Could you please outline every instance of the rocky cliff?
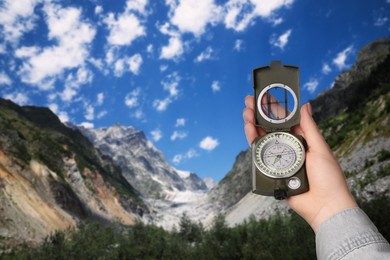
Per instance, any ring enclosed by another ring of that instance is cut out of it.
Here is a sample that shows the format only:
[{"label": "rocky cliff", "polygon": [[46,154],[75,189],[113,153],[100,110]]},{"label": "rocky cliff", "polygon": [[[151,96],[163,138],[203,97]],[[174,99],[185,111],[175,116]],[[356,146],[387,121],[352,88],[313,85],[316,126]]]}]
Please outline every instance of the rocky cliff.
[{"label": "rocky cliff", "polygon": [[55,230],[73,226],[83,219],[93,219],[104,222],[116,219],[130,225],[149,211],[136,191],[123,177],[119,168],[113,163],[111,159],[103,155],[77,130],[65,126],[59,120],[49,109],[37,107],[20,107],[9,101],[0,99],[0,236],[3,242],[10,243],[14,241],[21,242],[25,240],[33,242],[38,241]]}]

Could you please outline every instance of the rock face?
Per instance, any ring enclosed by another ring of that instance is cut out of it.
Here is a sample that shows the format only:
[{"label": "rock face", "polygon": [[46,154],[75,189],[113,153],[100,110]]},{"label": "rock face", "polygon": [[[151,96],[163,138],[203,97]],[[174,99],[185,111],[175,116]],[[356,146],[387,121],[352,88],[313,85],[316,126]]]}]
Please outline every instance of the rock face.
[{"label": "rock face", "polygon": [[363,47],[359,52],[355,62],[350,70],[342,73],[336,78],[332,88],[324,92],[311,102],[313,110],[313,116],[317,122],[323,121],[340,113],[347,108],[358,104],[362,104],[363,99],[369,95],[377,86],[368,85],[367,81],[381,63],[384,63],[390,52],[389,45],[389,38],[380,39]]},{"label": "rock face", "polygon": [[237,156],[233,167],[227,174],[208,194],[210,201],[215,201],[214,206],[218,209],[225,209],[231,207],[235,204],[249,192],[251,191],[252,184],[251,171],[251,153],[249,149],[242,152]]},{"label": "rock face", "polygon": [[49,109],[34,107],[20,107],[7,100],[0,100],[0,234],[3,243],[8,243],[28,241],[37,242],[54,230],[61,229],[76,225],[80,220],[91,218],[103,222],[121,219],[123,223],[130,224],[139,219],[149,210],[139,197],[138,193],[122,176],[119,168],[114,164],[110,158],[105,157],[77,130],[66,127],[59,120]]},{"label": "rock face", "polygon": [[[389,128],[390,118],[390,38],[377,40],[361,49],[351,70],[343,72],[335,81],[333,88],[326,91],[312,101],[313,115],[319,126],[325,138],[339,160],[348,180],[349,186],[358,197],[364,200],[368,200],[375,196],[390,195],[390,133]],[[284,202],[279,202],[269,197],[264,197],[251,194],[251,160],[250,149],[238,155],[232,170],[209,192],[209,202],[213,205],[209,208],[215,208],[226,215],[227,222],[233,225],[239,223],[251,215],[261,218],[271,215],[278,211],[287,211],[288,209]]]},{"label": "rock face", "polygon": [[113,159],[115,163],[121,170],[123,176],[137,191],[148,206],[150,212],[148,221],[168,229],[172,228],[179,220],[183,213],[191,211],[193,206],[198,204],[198,200],[205,195],[208,189],[205,183],[194,173],[177,170],[170,165],[163,154],[149,141],[146,138],[143,132],[131,127],[125,127],[120,125],[116,125],[108,128],[94,129],[80,129],[99,150],[106,156]]},{"label": "rock face", "polygon": [[145,137],[143,132],[131,127],[125,127],[120,125],[116,125],[108,128],[94,129],[81,129],[82,131],[96,147],[106,156],[112,158],[122,171],[122,174],[131,185],[136,188],[139,193],[146,198],[161,199],[165,199],[168,194],[174,191],[182,191],[189,190],[193,191],[200,190],[208,190],[205,184],[195,173],[187,174],[181,174],[168,163],[164,155],[149,141]]}]

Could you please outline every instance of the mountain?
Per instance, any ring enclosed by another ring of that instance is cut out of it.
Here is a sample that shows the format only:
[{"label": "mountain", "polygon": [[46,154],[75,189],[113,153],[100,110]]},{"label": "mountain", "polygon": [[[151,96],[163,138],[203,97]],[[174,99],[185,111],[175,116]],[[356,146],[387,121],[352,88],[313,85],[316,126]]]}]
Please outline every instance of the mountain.
[{"label": "mountain", "polygon": [[164,156],[151,142],[147,140],[143,132],[130,127],[126,127],[119,125],[115,125],[111,127],[96,129],[89,129],[81,128],[81,130],[98,149],[105,155],[113,159],[122,170],[122,174],[131,185],[137,189],[139,193],[148,198],[160,199],[164,199],[171,193],[175,191],[194,190],[206,190],[207,188],[203,181],[195,174],[182,175],[169,164]]},{"label": "mountain", "polygon": [[151,222],[169,229],[178,222],[183,212],[190,211],[192,202],[205,194],[208,189],[205,183],[194,173],[177,170],[170,165],[163,154],[146,138],[143,132],[132,127],[126,127],[119,125],[115,125],[111,127],[96,129],[89,129],[81,128],[82,133],[106,156],[113,159],[115,163],[121,170],[123,176],[141,195],[145,202],[151,210]]},{"label": "mountain", "polygon": [[[350,187],[358,197],[364,200],[369,200],[374,196],[390,195],[390,116],[390,38],[385,38],[376,41],[362,48],[358,55],[355,63],[350,70],[343,73],[336,79],[333,88],[329,90],[312,102],[314,118],[318,121],[324,135],[330,146],[339,160],[348,180]],[[335,106],[332,99],[338,100],[339,105]],[[325,115],[324,111],[329,111]]]},{"label": "mountain", "polygon": [[77,225],[79,221],[86,219],[94,219],[104,223],[119,218],[124,224],[131,224],[147,215],[149,210],[145,203],[140,199],[140,195],[126,180],[122,175],[120,169],[113,163],[112,159],[100,153],[78,130],[67,127],[47,108],[27,106],[21,107],[7,100],[0,99],[0,235],[3,243],[19,243],[23,241],[37,242],[55,230]]},{"label": "mountain", "polygon": [[[390,38],[384,38],[373,42],[363,47],[359,52],[355,62],[350,70],[342,72],[336,79],[332,88],[324,92],[310,102],[313,110],[313,116],[320,128],[325,138],[339,160],[351,189],[360,200],[369,200],[375,196],[390,196],[390,66]],[[278,211],[288,211],[287,206],[282,202],[276,201],[272,198],[255,195],[251,193],[251,153],[249,149],[240,153],[237,157],[233,167],[228,173],[208,194],[212,208],[216,208],[226,215],[227,222],[231,225],[242,222],[246,218],[253,215],[259,218],[268,216]]]}]

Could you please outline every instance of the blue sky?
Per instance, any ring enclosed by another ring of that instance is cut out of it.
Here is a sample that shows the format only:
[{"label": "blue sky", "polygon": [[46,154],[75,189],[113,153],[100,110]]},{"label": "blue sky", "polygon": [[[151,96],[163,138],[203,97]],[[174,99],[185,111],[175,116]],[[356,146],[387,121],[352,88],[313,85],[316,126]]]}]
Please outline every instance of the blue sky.
[{"label": "blue sky", "polygon": [[244,106],[244,97],[252,93],[251,72],[253,68],[267,64],[272,60],[279,60],[300,67],[302,104],[332,86],[335,77],[352,65],[359,49],[366,44],[376,39],[389,36],[390,28],[390,0],[363,1],[349,0],[340,1],[278,0],[167,0],[163,1],[141,0],[104,1],[100,0],[69,0],[65,1],[45,0],[0,0],[0,96],[12,100],[21,105],[47,106],[63,120],[74,124],[97,128],[118,124],[134,127],[144,131],[146,135],[177,169],[193,171],[202,177],[212,176],[217,182],[230,170],[238,153],[248,147],[243,130],[242,113]]}]

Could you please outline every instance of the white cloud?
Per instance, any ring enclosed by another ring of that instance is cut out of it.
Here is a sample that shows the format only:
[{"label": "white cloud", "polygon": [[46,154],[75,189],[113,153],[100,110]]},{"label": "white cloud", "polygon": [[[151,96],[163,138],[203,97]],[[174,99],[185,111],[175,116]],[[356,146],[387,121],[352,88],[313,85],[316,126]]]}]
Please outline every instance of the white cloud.
[{"label": "white cloud", "polygon": [[147,53],[152,54],[154,49],[154,48],[153,44],[148,44],[147,49],[146,47]]},{"label": "white cloud", "polygon": [[0,25],[2,25],[2,29],[0,31],[1,38],[8,42],[14,43],[18,43],[22,35],[30,31],[34,28],[37,17],[34,13],[34,9],[39,2],[42,2],[39,0],[6,0],[1,3],[0,9]]},{"label": "white cloud", "polygon": [[120,48],[129,46],[137,39],[146,35],[146,28],[144,25],[144,18],[147,14],[146,7],[149,1],[145,0],[127,0],[124,11],[118,14],[110,13],[102,20],[107,25],[109,32],[107,39],[109,46],[108,51],[107,49],[105,60],[108,65],[114,64],[114,66],[108,66],[113,69],[115,77],[121,77],[125,72],[129,71],[136,75],[139,73],[143,61],[142,56],[138,53],[130,57],[123,54],[123,50]]},{"label": "white cloud", "polygon": [[173,98],[167,97],[163,99],[158,99],[154,100],[153,105],[157,111],[161,112],[166,110],[169,104],[170,104],[174,101],[171,99]]},{"label": "white cloud", "polygon": [[239,39],[237,39],[234,44],[234,45],[233,49],[238,52],[240,52],[243,48],[243,42],[244,44],[243,40]]},{"label": "white cloud", "polygon": [[207,60],[212,60],[213,58],[213,51],[212,47],[208,46],[210,47],[208,47],[196,57],[194,61],[199,63],[200,62]]},{"label": "white cloud", "polygon": [[110,65],[114,62],[115,58],[116,60],[114,52],[115,48],[109,48],[107,52],[106,51],[106,55],[105,60],[108,65]]},{"label": "white cloud", "polygon": [[242,31],[246,29],[247,27],[251,22],[254,17],[254,15],[250,13],[241,14],[245,8],[243,7],[249,6],[248,2],[246,1],[234,0],[230,0],[225,6],[225,12],[224,23],[226,28],[228,28],[232,29],[236,31]]},{"label": "white cloud", "polygon": [[7,50],[6,52],[6,45],[3,41],[3,43],[0,43],[0,54],[6,54]]},{"label": "white cloud", "polygon": [[143,119],[143,121],[146,121],[144,115],[143,111],[141,109],[137,109],[131,116],[137,119]]},{"label": "white cloud", "polygon": [[60,97],[63,101],[68,102],[72,101],[74,97],[78,94],[77,89],[66,87],[62,92],[61,94],[60,92]]},{"label": "white cloud", "polygon": [[179,58],[184,52],[184,47],[181,38],[177,37],[170,37],[169,42],[167,46],[163,46],[161,50],[160,59],[167,59],[169,60],[173,59],[174,60]]},{"label": "white cloud", "polygon": [[175,27],[168,22],[165,22],[165,23],[161,25],[159,24],[156,25],[159,30],[162,34],[167,35],[173,37],[178,37],[180,36],[180,32],[178,32],[178,30],[174,28]]},{"label": "white cloud", "polygon": [[166,3],[170,6],[170,10],[169,15],[171,24],[175,25],[181,33],[191,33],[198,37],[202,35],[205,31],[208,24],[214,25],[221,20],[222,16],[222,8],[216,5],[213,0],[200,0],[196,1],[190,0],[180,0],[178,1],[167,1]]},{"label": "white cloud", "polygon": [[0,85],[8,85],[8,86],[12,84],[12,81],[8,75],[4,72],[0,72]]},{"label": "white cloud", "polygon": [[16,50],[15,52],[15,56],[19,58],[28,58],[37,55],[40,51],[40,49],[36,46],[30,46],[28,47],[22,47]]},{"label": "white cloud", "polygon": [[92,57],[87,60],[100,71],[104,73],[102,74],[108,74],[108,71],[105,67],[104,69],[104,64],[102,60],[103,59],[94,58]]},{"label": "white cloud", "polygon": [[3,98],[11,100],[19,105],[25,105],[30,101],[28,97],[25,93],[18,92],[14,92],[14,93],[7,94],[3,96]]},{"label": "white cloud", "polygon": [[306,82],[303,87],[311,93],[313,93],[317,88],[319,84],[318,80],[316,79],[310,79],[310,81]]},{"label": "white cloud", "polygon": [[254,13],[262,17],[270,17],[277,10],[283,7],[287,7],[291,6],[294,1],[295,0],[251,0],[251,1],[255,6]]},{"label": "white cloud", "polygon": [[46,90],[52,88],[56,78],[60,76],[67,70],[76,68],[82,66],[89,55],[89,45],[92,41],[95,35],[95,30],[91,25],[86,22],[82,21],[81,14],[81,9],[71,7],[67,8],[63,8],[57,4],[46,3],[43,9],[46,14],[46,20],[49,31],[48,36],[49,40],[54,40],[58,44],[41,49],[32,47],[30,49],[22,48],[15,52],[25,59],[19,73],[23,82],[35,85],[42,90]]},{"label": "white cloud", "polygon": [[70,122],[69,116],[68,116],[67,112],[61,111],[59,109],[57,104],[53,103],[52,103],[48,105],[49,109],[54,113],[57,115],[61,122],[66,123],[66,122]]},{"label": "white cloud", "polygon": [[[124,73],[128,71],[131,72],[136,75],[138,74],[141,66],[143,62],[142,56],[141,55],[137,53],[130,57],[126,56],[124,58],[118,59],[116,61],[113,68],[114,70],[114,75],[117,77],[121,77]],[[111,59],[115,61],[115,57],[110,55],[114,55],[112,52],[108,52],[109,56],[109,60],[111,63]]]},{"label": "white cloud", "polygon": [[373,14],[374,22],[374,26],[380,27],[385,25],[388,21],[389,20],[387,16],[388,16],[388,13],[387,13],[385,8],[381,8],[377,10],[374,10]]},{"label": "white cloud", "polygon": [[141,65],[143,62],[142,56],[141,55],[137,53],[129,58],[128,61],[129,69],[133,74],[137,75],[139,72]]},{"label": "white cloud", "polygon": [[221,89],[220,82],[218,81],[213,81],[211,87],[211,88],[214,93],[220,91]]},{"label": "white cloud", "polygon": [[224,5],[225,12],[224,23],[226,28],[232,29],[236,31],[244,31],[248,26],[252,25],[257,17],[260,17],[276,25],[281,23],[283,19],[275,17],[275,13],[280,9],[284,7],[287,8],[291,6],[294,0],[252,0],[248,1],[244,0],[230,0]]},{"label": "white cloud", "polygon": [[92,72],[85,67],[84,66],[79,68],[75,74],[72,73],[67,76],[65,83],[65,87],[63,91],[60,95],[61,99],[66,102],[71,102],[75,96],[77,96],[80,86],[87,84],[92,82],[93,78],[93,76]]},{"label": "white cloud", "polygon": [[183,131],[174,131],[171,136],[170,138],[173,142],[174,141],[178,139],[183,139],[187,137],[188,133]]},{"label": "white cloud", "polygon": [[150,132],[150,133],[152,137],[152,139],[156,142],[157,142],[163,137],[162,132],[160,129],[156,129]]},{"label": "white cloud", "polygon": [[332,70],[330,66],[326,63],[324,63],[322,69],[322,73],[326,75],[330,73]]},{"label": "white cloud", "polygon": [[205,150],[210,151],[214,150],[219,144],[218,140],[212,137],[208,136],[207,136],[199,143],[199,147]]},{"label": "white cloud", "polygon": [[97,6],[96,6],[94,11],[96,15],[98,15],[102,13],[103,11],[103,7],[99,5]]},{"label": "white cloud", "polygon": [[164,64],[165,65],[160,65],[160,71],[163,72],[167,70],[168,69],[168,65]]},{"label": "white cloud", "polygon": [[176,164],[180,164],[181,162],[184,158],[185,157],[181,154],[178,154],[174,156],[172,160],[172,162]]},{"label": "white cloud", "polygon": [[270,39],[270,44],[271,44],[275,47],[277,47],[281,49],[281,50],[285,50],[284,49],[287,44],[289,40],[289,38],[292,32],[291,28],[290,30],[287,30],[286,32],[279,36],[276,36],[276,34],[273,34]]},{"label": "white cloud", "polygon": [[125,70],[125,60],[123,59],[119,59],[115,62],[114,67],[114,75],[117,77],[121,77],[123,74]]},{"label": "white cloud", "polygon": [[146,5],[148,4],[148,0],[127,0],[126,5],[126,11],[135,11],[141,14],[142,15],[146,15]]},{"label": "white cloud", "polygon": [[136,88],[127,94],[125,98],[125,103],[127,107],[132,108],[136,107],[139,104],[138,100],[141,93],[141,89],[140,88]]},{"label": "white cloud", "polygon": [[84,115],[85,119],[89,120],[91,120],[89,121],[94,120],[94,107],[92,105],[88,104],[86,104],[85,107],[85,113]]},{"label": "white cloud", "polygon": [[281,17],[277,18],[271,18],[270,21],[271,21],[273,26],[276,26],[282,23],[283,22],[283,18],[279,18]]},{"label": "white cloud", "polygon": [[170,74],[161,82],[164,90],[168,91],[168,96],[162,99],[155,99],[153,103],[153,108],[154,106],[156,110],[160,112],[165,111],[168,107],[174,100],[178,98],[179,94],[179,85],[181,78],[178,74],[177,72],[174,72]]},{"label": "white cloud", "polygon": [[58,107],[58,105],[54,103],[52,103],[48,105],[48,107],[53,113],[57,114],[59,110]]},{"label": "white cloud", "polygon": [[99,112],[96,117],[97,118],[99,119],[105,117],[103,116],[107,115],[108,112],[106,110],[102,110],[104,111]]},{"label": "white cloud", "polygon": [[191,149],[186,152],[187,153],[181,154],[179,154],[175,155],[173,159],[172,158],[173,163],[178,164],[179,164],[184,160],[190,159],[196,157],[200,155],[193,149]]},{"label": "white cloud", "polygon": [[65,82],[65,85],[66,87],[77,88],[81,86],[92,82],[93,78],[93,73],[84,66],[82,67],[81,67],[77,70],[76,75],[72,74],[69,74]]},{"label": "white cloud", "polygon": [[90,122],[83,122],[80,124],[78,125],[81,126],[87,129],[93,129],[94,128],[94,124]]},{"label": "white cloud", "polygon": [[353,47],[351,44],[350,46],[346,48],[342,51],[337,54],[337,55],[333,60],[333,64],[340,70],[347,68],[349,66],[346,62],[350,54],[351,55],[353,52]]},{"label": "white cloud", "polygon": [[185,126],[186,122],[186,119],[184,118],[178,118],[176,121],[175,127],[178,127]]},{"label": "white cloud", "polygon": [[67,112],[62,111],[57,114],[57,115],[61,122],[63,123],[70,122],[70,119]]},{"label": "white cloud", "polygon": [[162,34],[170,36],[168,44],[162,47],[161,50],[159,59],[163,59],[174,60],[178,60],[180,57],[184,52],[184,44],[181,38],[180,34],[170,23],[166,22],[166,23],[157,26],[159,30]]},{"label": "white cloud", "polygon": [[181,78],[178,74],[177,72],[174,72],[170,74],[161,82],[163,89],[168,91],[170,97],[177,97],[179,93],[179,89],[178,89]]},{"label": "white cloud", "polygon": [[388,21],[388,18],[386,17],[377,17],[374,23],[374,26],[379,26],[377,27],[382,26]]},{"label": "white cloud", "polygon": [[107,40],[109,44],[121,46],[126,45],[130,45],[136,39],[142,36],[146,35],[145,28],[141,23],[138,17],[137,17],[132,13],[126,13],[119,14],[117,19],[113,13],[109,13],[107,17],[104,20],[110,31]]},{"label": "white cloud", "polygon": [[102,105],[104,101],[104,97],[105,97],[103,92],[101,92],[97,94],[97,105]]}]

